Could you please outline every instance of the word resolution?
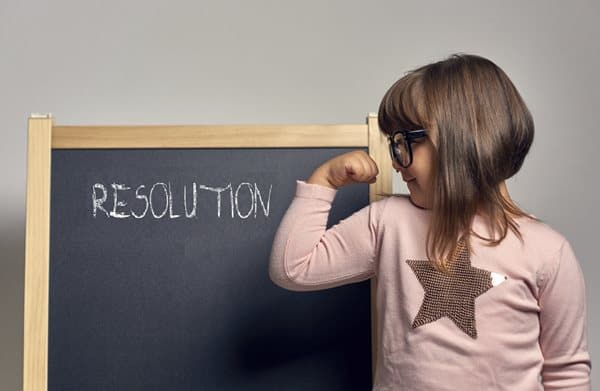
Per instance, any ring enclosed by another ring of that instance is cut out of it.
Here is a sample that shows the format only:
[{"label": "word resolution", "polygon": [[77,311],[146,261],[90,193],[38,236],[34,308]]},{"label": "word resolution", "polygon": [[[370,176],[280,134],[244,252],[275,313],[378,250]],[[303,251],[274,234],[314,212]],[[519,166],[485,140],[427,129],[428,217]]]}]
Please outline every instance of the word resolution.
[{"label": "word resolution", "polygon": [[222,200],[222,192],[229,196],[230,214],[232,219],[236,216],[242,219],[248,218],[252,215],[256,219],[260,204],[261,213],[268,218],[269,213],[272,185],[269,186],[266,205],[260,189],[256,183],[251,184],[247,182],[240,183],[234,190],[230,182],[226,187],[212,187],[192,182],[191,189],[191,201],[188,197],[188,188],[184,184],[182,193],[178,196],[174,193],[170,182],[156,182],[149,188],[144,185],[137,186],[135,190],[125,184],[111,183],[109,187],[101,183],[96,183],[92,185],[91,197],[92,201],[92,214],[95,219],[98,214],[111,218],[125,219],[130,218],[141,219],[145,217],[158,219],[165,218],[173,219],[182,217],[189,218],[197,217],[198,198],[200,198],[199,191],[208,191],[215,195],[217,217],[221,218]]}]

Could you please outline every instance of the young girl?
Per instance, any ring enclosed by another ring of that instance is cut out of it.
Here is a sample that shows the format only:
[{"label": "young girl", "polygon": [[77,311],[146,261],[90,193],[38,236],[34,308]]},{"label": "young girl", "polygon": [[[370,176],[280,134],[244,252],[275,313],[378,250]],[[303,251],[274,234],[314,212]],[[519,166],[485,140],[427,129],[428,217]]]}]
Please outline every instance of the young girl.
[{"label": "young girl", "polygon": [[377,277],[377,355],[373,390],[589,390],[591,363],[587,343],[585,282],[570,241],[547,224],[520,209],[510,198],[504,181],[518,172],[533,142],[534,126],[530,112],[507,75],[491,61],[476,55],[454,54],[446,59],[414,69],[392,85],[381,101],[378,116],[380,130],[388,136],[393,167],[406,180],[410,195],[393,195],[368,205],[326,230],[329,211],[338,188],[353,183],[373,183],[380,170],[365,151],[343,153],[320,165],[306,181],[296,180],[296,193],[276,233],[272,248],[269,275],[276,284],[290,290],[320,290]]}]

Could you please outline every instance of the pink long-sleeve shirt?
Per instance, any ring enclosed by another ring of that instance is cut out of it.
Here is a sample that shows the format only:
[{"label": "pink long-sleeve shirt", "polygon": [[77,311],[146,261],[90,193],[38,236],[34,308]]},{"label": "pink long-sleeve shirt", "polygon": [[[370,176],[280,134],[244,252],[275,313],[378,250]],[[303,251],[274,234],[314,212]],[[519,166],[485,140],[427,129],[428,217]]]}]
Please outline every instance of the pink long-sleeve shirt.
[{"label": "pink long-sleeve shirt", "polygon": [[[327,219],[337,190],[297,179],[295,195],[277,230],[271,252],[269,274],[273,282],[286,289],[299,291],[320,290],[377,277],[376,309],[378,341],[373,391],[418,390],[590,390],[591,361],[587,346],[585,283],[582,271],[573,249],[565,237],[544,223],[525,218],[517,218],[524,241],[523,246],[512,230],[497,247],[486,247],[483,240],[472,235],[471,242],[473,252],[457,258],[461,266],[453,281],[446,280],[426,265],[425,239],[431,211],[414,206],[407,196],[388,197],[366,206],[326,230]],[[473,221],[473,230],[485,238],[492,235],[479,214]]]}]

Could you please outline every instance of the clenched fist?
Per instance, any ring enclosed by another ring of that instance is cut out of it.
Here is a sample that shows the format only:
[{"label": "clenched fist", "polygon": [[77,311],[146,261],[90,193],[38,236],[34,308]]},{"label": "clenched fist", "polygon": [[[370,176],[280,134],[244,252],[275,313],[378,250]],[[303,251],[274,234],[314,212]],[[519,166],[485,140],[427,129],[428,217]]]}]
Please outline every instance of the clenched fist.
[{"label": "clenched fist", "polygon": [[376,162],[364,151],[358,150],[339,155],[325,162],[318,168],[315,171],[307,181],[307,183],[316,183],[336,189],[345,185],[353,183],[374,183],[379,172]]}]

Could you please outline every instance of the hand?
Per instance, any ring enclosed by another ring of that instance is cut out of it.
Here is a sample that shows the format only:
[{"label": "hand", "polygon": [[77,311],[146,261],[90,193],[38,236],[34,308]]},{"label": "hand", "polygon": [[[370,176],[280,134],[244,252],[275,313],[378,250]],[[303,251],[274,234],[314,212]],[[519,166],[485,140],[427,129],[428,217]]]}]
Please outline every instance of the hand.
[{"label": "hand", "polygon": [[307,181],[309,183],[317,183],[331,187],[336,189],[345,185],[353,183],[375,183],[379,172],[376,162],[364,151],[358,150],[339,155],[329,160],[319,167]]}]

